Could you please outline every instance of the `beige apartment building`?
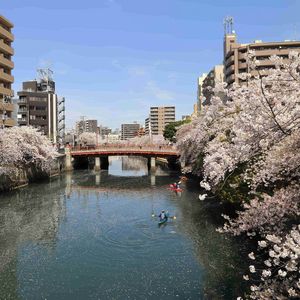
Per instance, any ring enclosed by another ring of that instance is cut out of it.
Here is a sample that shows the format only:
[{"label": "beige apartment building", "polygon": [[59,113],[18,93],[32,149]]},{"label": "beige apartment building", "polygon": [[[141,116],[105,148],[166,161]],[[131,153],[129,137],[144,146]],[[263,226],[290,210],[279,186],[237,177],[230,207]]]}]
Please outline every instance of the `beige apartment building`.
[{"label": "beige apartment building", "polygon": [[14,55],[14,49],[12,48],[12,44],[14,40],[14,36],[12,33],[13,24],[4,17],[0,15],[0,127],[8,127],[16,125],[12,117],[12,113],[14,109],[11,99],[13,96],[12,83],[14,82],[14,78],[12,75],[12,71],[14,67],[14,64],[12,60],[12,56]]},{"label": "beige apartment building", "polygon": [[256,70],[252,70],[250,74],[256,75],[260,71],[262,75],[267,74],[267,70],[275,67],[268,58],[272,55],[276,55],[288,61],[288,56],[289,52],[293,50],[300,52],[300,41],[292,41],[288,40],[279,42],[262,42],[261,40],[257,40],[252,43],[246,44],[239,44],[237,41],[237,35],[233,30],[231,33],[227,33],[224,37],[224,69],[225,81],[230,85],[234,83],[239,83],[244,82],[237,76],[241,73],[250,72],[249,67],[246,61],[246,56],[250,49],[255,51],[255,57],[259,62],[259,66]]},{"label": "beige apartment building", "polygon": [[166,125],[172,122],[175,122],[175,106],[163,106],[161,107],[151,107],[150,109],[150,113],[149,117],[145,121],[145,134],[159,135],[163,133]]}]

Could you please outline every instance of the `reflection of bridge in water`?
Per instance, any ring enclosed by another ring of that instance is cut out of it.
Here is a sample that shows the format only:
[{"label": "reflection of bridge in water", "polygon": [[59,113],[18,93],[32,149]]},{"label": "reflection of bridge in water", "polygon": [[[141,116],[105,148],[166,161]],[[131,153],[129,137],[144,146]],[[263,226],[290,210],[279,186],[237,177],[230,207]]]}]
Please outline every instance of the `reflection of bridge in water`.
[{"label": "reflection of bridge in water", "polygon": [[88,158],[92,157],[95,158],[95,170],[106,169],[108,168],[108,156],[138,156],[147,158],[149,167],[153,170],[156,166],[156,158],[166,158],[170,164],[174,163],[175,164],[178,157],[179,157],[179,153],[174,146],[145,145],[141,146],[133,145],[120,145],[108,144],[95,147],[82,147],[66,148],[66,169],[68,170],[73,169],[72,158],[75,162],[83,158]]},{"label": "reflection of bridge in water", "polygon": [[[156,185],[156,176],[153,172],[150,176],[132,177],[123,177],[124,181],[130,180],[132,183],[132,187],[129,189],[123,186],[119,176],[117,176],[106,174],[102,174],[101,172],[94,174],[89,177],[89,182],[86,186],[83,182],[77,182],[72,179],[72,173],[67,172],[65,176],[66,176],[66,195],[70,196],[72,192],[83,193],[104,193],[109,191],[111,192],[115,191],[125,193],[131,193],[135,191],[137,192],[143,190],[151,190],[151,186],[152,187]],[[166,178],[166,183],[161,187],[168,187],[169,180]],[[92,186],[90,179],[94,180],[94,184]],[[164,176],[159,176],[160,179],[166,176]]]}]

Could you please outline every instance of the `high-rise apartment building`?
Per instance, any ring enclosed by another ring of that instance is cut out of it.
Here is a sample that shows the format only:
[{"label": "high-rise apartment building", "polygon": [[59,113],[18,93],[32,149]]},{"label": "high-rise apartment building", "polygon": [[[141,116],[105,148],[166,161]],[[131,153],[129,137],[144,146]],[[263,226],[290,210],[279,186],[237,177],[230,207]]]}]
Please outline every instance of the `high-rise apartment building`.
[{"label": "high-rise apartment building", "polygon": [[121,124],[121,140],[126,140],[134,137],[137,136],[140,128],[140,124],[135,123],[131,123],[129,124]]},{"label": "high-rise apartment building", "polygon": [[11,101],[11,99],[13,96],[12,83],[14,82],[14,78],[12,75],[12,71],[14,67],[14,64],[12,60],[12,56],[14,55],[14,49],[12,48],[12,44],[14,40],[14,36],[12,33],[13,24],[8,20],[4,17],[0,15],[0,127],[8,127],[16,125],[12,117],[14,106]]},{"label": "high-rise apartment building", "polygon": [[97,120],[85,120],[83,116],[82,119],[80,121],[76,122],[76,135],[78,136],[83,133],[86,132],[98,133],[98,124]]},{"label": "high-rise apartment building", "polygon": [[86,120],[85,123],[85,131],[88,132],[98,133],[98,124],[97,120]]},{"label": "high-rise apartment building", "polygon": [[[269,69],[274,68],[274,65],[269,59],[270,56],[275,55],[282,57],[284,61],[288,62],[288,55],[291,50],[295,51],[300,52],[300,41],[292,41],[288,40],[279,42],[262,42],[261,40],[257,40],[252,43],[246,44],[239,44],[237,41],[237,37],[236,32],[232,31],[229,33],[225,33],[224,40],[224,67],[225,81],[230,85],[234,83],[241,83],[244,81],[239,78],[239,74],[242,73],[249,72],[253,75],[257,75],[259,70],[261,75],[266,75]],[[250,70],[248,64],[246,60],[247,54],[251,50],[255,51],[254,52],[255,59],[259,61],[259,65],[256,70]]]},{"label": "high-rise apartment building", "polygon": [[65,130],[64,125],[65,113],[64,106],[65,98],[58,98],[55,92],[55,84],[50,75],[53,71],[49,70],[45,70],[49,73],[45,77],[38,80],[27,81],[22,83],[22,91],[18,92],[19,99],[18,104],[18,126],[32,126],[39,129],[52,140],[53,143],[57,143],[64,144],[64,132]]},{"label": "high-rise apartment building", "polygon": [[147,128],[147,124],[145,124],[146,130],[153,135],[158,135],[163,134],[166,125],[170,123],[175,122],[175,106],[163,106],[161,107],[152,107],[150,108],[150,112],[148,124],[148,130]]},{"label": "high-rise apartment building", "polygon": [[145,135],[149,135],[149,128],[150,130],[149,125],[149,118],[148,116],[145,120]]}]

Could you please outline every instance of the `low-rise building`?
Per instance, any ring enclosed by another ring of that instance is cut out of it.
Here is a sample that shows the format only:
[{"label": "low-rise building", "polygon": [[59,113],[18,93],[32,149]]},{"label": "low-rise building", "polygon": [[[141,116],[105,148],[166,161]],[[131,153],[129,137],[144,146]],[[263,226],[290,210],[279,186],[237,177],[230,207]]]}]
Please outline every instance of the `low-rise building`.
[{"label": "low-rise building", "polygon": [[111,134],[112,133],[112,129],[106,126],[101,126],[103,125],[99,126],[99,134],[101,138],[103,138]]}]

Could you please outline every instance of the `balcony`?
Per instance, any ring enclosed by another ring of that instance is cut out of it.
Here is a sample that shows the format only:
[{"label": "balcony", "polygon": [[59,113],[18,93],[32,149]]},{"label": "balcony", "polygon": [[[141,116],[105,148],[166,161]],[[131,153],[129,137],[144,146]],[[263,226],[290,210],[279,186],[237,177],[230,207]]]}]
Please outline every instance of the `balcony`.
[{"label": "balcony", "polygon": [[241,69],[247,69],[248,66],[247,63],[243,62],[241,63],[239,63],[238,68]]},{"label": "balcony", "polygon": [[0,104],[0,109],[3,110],[7,111],[8,112],[12,112],[14,109],[14,105],[12,103],[8,103],[2,102]]},{"label": "balcony", "polygon": [[247,56],[247,53],[243,52],[239,52],[238,55],[238,60],[246,60]]},{"label": "balcony", "polygon": [[6,88],[2,86],[0,86],[0,94],[2,94],[8,96],[13,97],[13,90]]},{"label": "balcony", "polygon": [[22,99],[18,99],[18,104],[22,105],[23,104],[27,104],[27,98],[20,98]]},{"label": "balcony", "polygon": [[0,65],[8,68],[12,69],[14,68],[14,64],[11,60],[4,58],[6,57],[0,56]]},{"label": "balcony", "polygon": [[14,49],[6,44],[2,41],[0,41],[0,52],[3,52],[9,55],[14,55]]},{"label": "balcony", "polygon": [[234,73],[234,68],[235,70],[234,65],[231,65],[225,69],[225,73],[227,77],[228,76],[233,73]]},{"label": "balcony", "polygon": [[226,67],[234,63],[234,55],[230,56],[227,60],[226,58],[225,65]]},{"label": "balcony", "polygon": [[0,37],[4,39],[8,39],[11,42],[15,41],[14,40],[14,36],[13,34],[2,27],[0,25]]},{"label": "balcony", "polygon": [[[272,62],[270,61],[272,60],[266,59],[262,59],[264,60],[259,60],[258,63],[258,67],[266,67],[266,68],[270,67],[274,67],[274,63]],[[288,64],[291,61],[288,59],[283,59],[283,62]]]},{"label": "balcony", "polygon": [[12,83],[14,82],[14,78],[13,76],[2,71],[0,71],[0,81],[9,82],[7,83]]},{"label": "balcony", "polygon": [[6,119],[5,119],[3,123],[3,120],[0,120],[1,127],[2,126],[4,125],[6,127],[11,127],[16,125],[14,120],[10,118]]}]

